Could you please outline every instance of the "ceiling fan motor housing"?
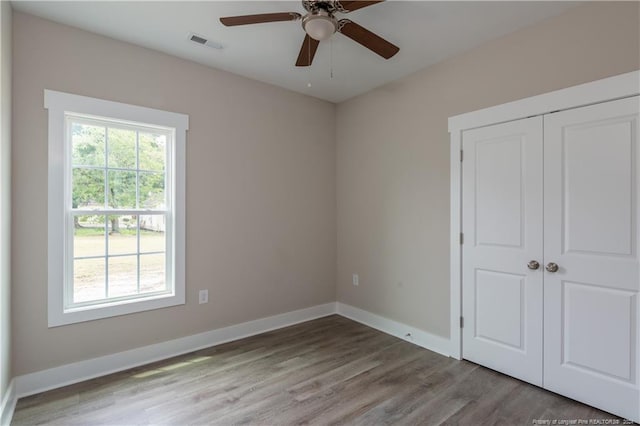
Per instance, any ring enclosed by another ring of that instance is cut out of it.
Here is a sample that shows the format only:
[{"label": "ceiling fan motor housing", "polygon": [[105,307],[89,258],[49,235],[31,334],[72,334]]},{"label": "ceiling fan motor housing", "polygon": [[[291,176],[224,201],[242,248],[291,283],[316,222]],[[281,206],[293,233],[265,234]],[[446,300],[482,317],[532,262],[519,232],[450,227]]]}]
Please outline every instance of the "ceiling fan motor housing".
[{"label": "ceiling fan motor housing", "polygon": [[332,14],[336,12],[345,12],[341,6],[340,3],[334,0],[303,0],[302,3],[303,8],[307,11],[310,12],[321,10],[323,10]]}]

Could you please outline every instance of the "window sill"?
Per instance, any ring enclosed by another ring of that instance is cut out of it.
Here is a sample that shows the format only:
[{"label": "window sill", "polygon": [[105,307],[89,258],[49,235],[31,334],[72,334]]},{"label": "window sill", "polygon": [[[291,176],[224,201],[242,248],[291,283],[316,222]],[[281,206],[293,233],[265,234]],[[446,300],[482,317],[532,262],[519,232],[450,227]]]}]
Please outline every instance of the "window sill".
[{"label": "window sill", "polygon": [[49,311],[48,328],[88,321],[135,313],[158,309],[185,304],[185,299],[184,294],[179,295],[173,294],[163,294],[161,295],[154,295],[149,297],[111,302],[104,303],[99,305],[85,306],[62,310],[55,312]]}]

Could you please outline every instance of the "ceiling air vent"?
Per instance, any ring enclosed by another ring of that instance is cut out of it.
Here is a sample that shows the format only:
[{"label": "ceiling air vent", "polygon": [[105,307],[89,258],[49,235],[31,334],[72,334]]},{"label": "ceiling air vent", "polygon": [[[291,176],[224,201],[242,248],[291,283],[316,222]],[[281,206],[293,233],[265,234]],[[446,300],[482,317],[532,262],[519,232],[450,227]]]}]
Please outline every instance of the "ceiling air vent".
[{"label": "ceiling air vent", "polygon": [[223,47],[221,44],[211,41],[199,35],[193,33],[189,33],[188,35],[188,39],[193,42],[209,47],[216,49],[222,49]]},{"label": "ceiling air vent", "polygon": [[195,42],[201,44],[205,45],[207,43],[207,39],[201,37],[193,34],[190,36],[190,40]]}]

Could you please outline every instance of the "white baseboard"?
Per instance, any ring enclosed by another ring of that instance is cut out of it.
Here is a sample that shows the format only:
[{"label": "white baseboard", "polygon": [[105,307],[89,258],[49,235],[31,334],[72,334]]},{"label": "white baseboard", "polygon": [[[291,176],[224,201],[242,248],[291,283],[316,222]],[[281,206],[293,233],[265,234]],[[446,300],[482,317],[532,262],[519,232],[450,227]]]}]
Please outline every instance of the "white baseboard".
[{"label": "white baseboard", "polygon": [[230,326],[198,334],[91,359],[19,376],[15,377],[15,394],[19,397],[27,396],[120,371],[228,342],[259,334],[276,329],[319,318],[336,313],[336,303],[334,302]]},{"label": "white baseboard", "polygon": [[408,325],[403,324],[358,308],[339,302],[337,302],[337,313],[342,316],[353,320],[422,347],[446,356],[450,356],[450,352],[451,344],[449,339],[429,333]]},{"label": "white baseboard", "polygon": [[17,402],[17,398],[15,390],[15,380],[11,380],[4,396],[1,402],[0,409],[0,426],[9,426],[11,422],[13,415],[14,410]]},{"label": "white baseboard", "polygon": [[443,355],[449,356],[450,346],[449,340],[343,303],[334,302],[264,318],[147,346],[61,366],[15,377],[6,398],[10,402],[3,401],[2,422],[13,410],[17,398],[23,397],[102,376],[202,349],[330,315],[337,314]]}]

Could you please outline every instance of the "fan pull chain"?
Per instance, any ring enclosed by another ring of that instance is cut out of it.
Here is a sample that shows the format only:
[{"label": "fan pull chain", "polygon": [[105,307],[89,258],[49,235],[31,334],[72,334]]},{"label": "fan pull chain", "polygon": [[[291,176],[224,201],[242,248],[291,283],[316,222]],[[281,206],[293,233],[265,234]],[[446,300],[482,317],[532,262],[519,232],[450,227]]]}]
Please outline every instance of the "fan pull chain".
[{"label": "fan pull chain", "polygon": [[306,63],[310,64],[307,67],[308,71],[309,79],[307,86],[309,88],[313,87],[312,86],[311,79],[311,65],[310,67],[311,61],[311,39],[307,37],[305,37],[305,42],[306,40],[308,45],[307,49],[308,57],[308,62]]},{"label": "fan pull chain", "polygon": [[330,79],[333,79],[333,36],[330,40]]}]

